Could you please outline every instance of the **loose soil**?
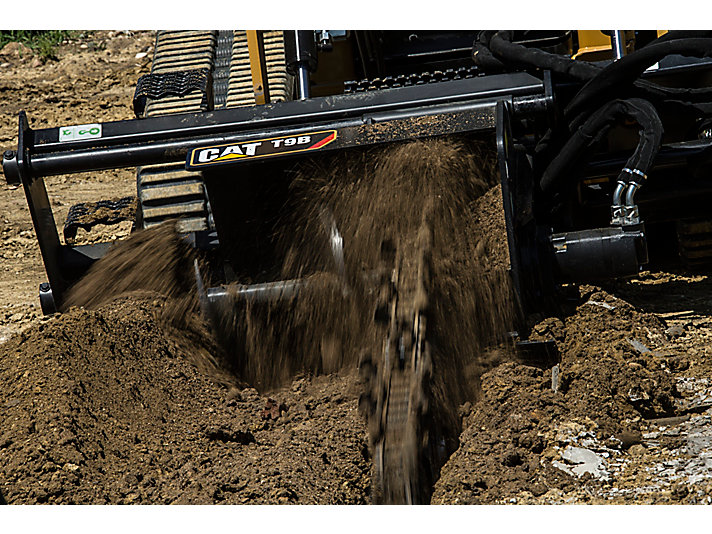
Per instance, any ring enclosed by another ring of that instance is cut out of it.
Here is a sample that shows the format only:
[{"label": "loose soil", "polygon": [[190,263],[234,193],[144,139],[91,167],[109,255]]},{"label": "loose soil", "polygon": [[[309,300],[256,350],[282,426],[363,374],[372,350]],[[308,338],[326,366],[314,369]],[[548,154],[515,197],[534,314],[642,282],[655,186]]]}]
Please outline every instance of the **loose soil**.
[{"label": "loose soil", "polygon": [[[320,169],[306,168],[297,177],[284,223],[284,278],[307,277],[323,296],[294,299],[282,311],[245,308],[226,327],[243,342],[241,351],[220,349],[199,317],[192,272],[194,258],[168,225],[124,240],[70,294],[65,314],[41,318],[36,301],[37,283],[46,280],[22,189],[2,186],[0,228],[0,499],[12,503],[371,503],[373,496],[367,410],[358,410],[365,384],[356,371],[378,339],[369,308],[377,299],[362,299],[365,278],[382,268],[382,241],[408,242],[428,202],[435,202],[429,308],[432,317],[435,405],[447,427],[449,458],[440,471],[431,500],[433,504],[516,503],[712,503],[712,392],[710,279],[704,274],[654,272],[604,287],[583,286],[570,313],[544,319],[532,331],[535,338],[555,340],[562,357],[557,391],[552,390],[552,371],[521,364],[502,341],[511,321],[506,280],[507,248],[492,150],[451,140],[410,143],[382,152],[333,160]],[[30,57],[3,56],[0,66],[0,142],[14,147],[18,110],[26,109],[33,128],[131,118],[131,98],[136,78],[148,70],[152,42],[152,32],[96,32],[60,48],[57,60],[43,64]],[[135,194],[135,170],[122,170],[47,179],[59,228],[72,204]],[[345,241],[343,272],[328,245],[330,213]],[[125,237],[131,228],[108,224],[102,231],[103,241]]]}]

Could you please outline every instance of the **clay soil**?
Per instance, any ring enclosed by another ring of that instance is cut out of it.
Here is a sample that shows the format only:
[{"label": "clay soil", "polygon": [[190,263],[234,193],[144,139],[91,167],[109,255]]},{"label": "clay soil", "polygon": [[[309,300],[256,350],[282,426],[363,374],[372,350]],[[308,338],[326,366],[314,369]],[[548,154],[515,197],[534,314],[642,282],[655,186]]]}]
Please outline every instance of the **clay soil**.
[{"label": "clay soil", "polygon": [[[156,238],[166,253],[150,277],[123,277],[101,294],[78,291],[66,314],[42,318],[35,294],[45,276],[22,188],[1,185],[0,214],[0,498],[12,504],[106,503],[181,504],[245,503],[364,504],[372,502],[371,463],[367,423],[358,405],[363,386],[357,372],[357,357],[308,371],[297,370],[268,388],[245,379],[197,320],[197,305],[190,284],[182,279],[192,259],[167,233]],[[499,189],[485,180],[477,186],[486,194],[464,209],[472,215],[471,231],[462,238],[481,264],[481,277],[494,285],[479,295],[485,306],[454,302],[451,309],[467,311],[468,319],[451,317],[453,331],[477,356],[471,369],[472,393],[455,407],[459,435],[434,487],[432,504],[712,503],[712,308],[708,299],[712,281],[706,274],[655,272],[604,287],[582,286],[568,313],[543,319],[534,329],[534,338],[555,340],[562,357],[556,392],[552,387],[552,371],[523,364],[505,348],[484,350],[482,335],[473,340],[461,332],[507,325],[486,313],[504,306],[500,275],[508,259]],[[0,59],[0,141],[6,149],[16,146],[17,113],[24,108],[34,128],[132,118],[131,99],[136,79],[150,68],[152,32],[94,32],[61,46],[55,60],[44,63],[9,49]],[[135,194],[134,169],[47,179],[48,189],[60,230],[71,204]],[[440,278],[441,294],[457,294],[462,258],[452,257],[448,273],[454,280]],[[101,229],[104,238],[126,237],[131,226],[111,225]],[[129,265],[118,246],[110,268],[136,270],[143,264]],[[124,247],[149,246],[135,233]],[[463,351],[463,344],[441,342],[450,351]],[[88,278],[84,289],[101,286],[97,279]],[[481,168],[491,170],[492,159],[484,156]],[[331,346],[321,338],[322,359]],[[436,313],[448,317],[443,306]]]}]

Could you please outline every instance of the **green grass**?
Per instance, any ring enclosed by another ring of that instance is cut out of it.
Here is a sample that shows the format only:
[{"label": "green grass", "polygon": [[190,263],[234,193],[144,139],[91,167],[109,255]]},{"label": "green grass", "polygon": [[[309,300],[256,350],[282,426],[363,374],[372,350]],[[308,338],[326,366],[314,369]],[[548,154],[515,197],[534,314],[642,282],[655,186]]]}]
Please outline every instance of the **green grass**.
[{"label": "green grass", "polygon": [[29,47],[42,59],[50,59],[55,57],[54,54],[56,47],[64,40],[73,38],[79,36],[82,32],[67,30],[0,30],[0,48],[13,41],[19,42]]}]

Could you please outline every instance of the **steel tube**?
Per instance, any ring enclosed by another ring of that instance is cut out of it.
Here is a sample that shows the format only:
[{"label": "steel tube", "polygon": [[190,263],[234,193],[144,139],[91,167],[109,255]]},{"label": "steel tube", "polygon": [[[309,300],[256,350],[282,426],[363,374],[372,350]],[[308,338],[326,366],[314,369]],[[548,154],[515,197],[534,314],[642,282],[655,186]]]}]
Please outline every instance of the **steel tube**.
[{"label": "steel tube", "polygon": [[625,198],[625,207],[631,207],[635,206],[635,202],[634,197],[636,192],[641,186],[641,184],[634,182],[630,182],[626,191]]},{"label": "steel tube", "polygon": [[613,194],[612,203],[612,207],[620,207],[622,204],[622,200],[623,194],[627,186],[627,183],[619,180]]},{"label": "steel tube", "polygon": [[297,81],[297,96],[299,100],[307,100],[310,96],[310,82],[309,71],[305,65],[300,65],[297,72],[298,76]]},{"label": "steel tube", "polygon": [[[441,114],[491,111],[493,116],[496,101],[474,101],[472,102],[390,112],[381,114],[376,113],[329,123],[313,123],[298,127],[287,127],[277,130],[255,130],[247,132],[200,137],[190,137],[190,128],[183,131],[184,137],[175,140],[138,142],[130,146],[113,146],[68,150],[46,153],[42,152],[33,154],[29,165],[30,175],[35,177],[136,166],[158,163],[164,163],[184,161],[188,150],[202,146],[226,144],[234,142],[247,142],[274,134],[285,135],[298,135],[318,129],[338,129],[341,138],[327,148],[331,150],[348,146],[349,142],[344,131],[349,128],[359,128],[370,123],[376,124],[395,120]],[[471,130],[480,130],[485,128],[472,126]],[[3,162],[4,166],[12,164],[10,160]],[[392,139],[400,140],[396,134]],[[368,144],[365,137],[364,142],[359,144]]]},{"label": "steel tube", "polygon": [[613,51],[614,59],[618,60],[622,58],[625,54],[625,36],[624,31],[616,30],[612,32],[611,38],[611,42]]},{"label": "steel tube", "polygon": [[248,285],[221,286],[207,289],[207,300],[212,304],[222,301],[229,300],[243,300],[251,302],[261,302],[285,300],[289,299],[297,295],[299,291],[308,285],[307,281],[299,279]]}]

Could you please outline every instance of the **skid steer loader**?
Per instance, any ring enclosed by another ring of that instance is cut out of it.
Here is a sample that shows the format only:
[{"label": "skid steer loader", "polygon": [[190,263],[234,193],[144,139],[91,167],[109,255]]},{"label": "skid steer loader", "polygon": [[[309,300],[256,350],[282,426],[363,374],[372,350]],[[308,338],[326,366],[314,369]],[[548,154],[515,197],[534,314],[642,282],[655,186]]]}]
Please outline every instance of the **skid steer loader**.
[{"label": "skid steer loader", "polygon": [[[137,166],[137,226],[145,228],[174,218],[193,245],[212,254],[219,281],[238,285],[205,287],[200,271],[196,275],[204,314],[215,317],[234,298],[271,301],[290,298],[305,287],[305,280],[272,280],[274,256],[254,241],[266,232],[287,192],[293,169],[301,160],[419,138],[455,136],[488,140],[497,153],[509,250],[511,279],[522,313],[520,345],[527,348],[526,330],[541,313],[555,313],[570,284],[632,276],[642,269],[673,263],[698,268],[712,260],[712,49],[712,32],[638,31],[158,31],[152,70],[138,81],[134,98],[135,120],[32,129],[24,112],[20,113],[17,147],[4,152],[3,167],[7,182],[24,186],[48,278],[40,287],[40,301],[46,314],[60,310],[67,290],[111,244],[61,245],[43,179],[54,175]],[[393,250],[392,279],[396,295],[386,313],[387,331],[380,377],[382,394],[375,400],[374,475],[381,502],[418,503],[428,499],[425,487],[433,478],[421,467],[434,447],[419,440],[419,412],[409,392],[432,372],[428,359],[427,308],[414,297],[422,288],[423,258]],[[343,264],[343,242],[335,222],[329,242],[337,268]],[[75,232],[83,213],[101,204],[70,211],[64,234]],[[100,206],[118,213],[126,204],[108,202]],[[418,238],[427,240],[427,223]],[[415,439],[399,439],[410,431]]]}]

